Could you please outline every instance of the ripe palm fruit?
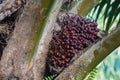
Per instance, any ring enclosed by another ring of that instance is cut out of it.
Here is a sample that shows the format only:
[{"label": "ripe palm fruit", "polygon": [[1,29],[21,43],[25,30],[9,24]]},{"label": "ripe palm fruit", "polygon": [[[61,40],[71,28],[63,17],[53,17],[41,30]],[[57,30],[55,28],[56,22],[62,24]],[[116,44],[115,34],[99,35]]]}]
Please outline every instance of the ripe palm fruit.
[{"label": "ripe palm fruit", "polygon": [[75,56],[77,56],[81,54],[80,51],[82,51],[88,47],[91,43],[95,43],[99,38],[97,35],[97,34],[99,31],[99,29],[97,27],[97,23],[95,22],[80,16],[72,14],[66,14],[61,17],[59,17],[58,21],[57,21],[59,25],[61,28],[61,30],[57,31],[54,32],[52,39],[50,43],[48,54],[47,63],[47,68],[49,68],[51,74],[52,73],[59,73],[73,61]]}]

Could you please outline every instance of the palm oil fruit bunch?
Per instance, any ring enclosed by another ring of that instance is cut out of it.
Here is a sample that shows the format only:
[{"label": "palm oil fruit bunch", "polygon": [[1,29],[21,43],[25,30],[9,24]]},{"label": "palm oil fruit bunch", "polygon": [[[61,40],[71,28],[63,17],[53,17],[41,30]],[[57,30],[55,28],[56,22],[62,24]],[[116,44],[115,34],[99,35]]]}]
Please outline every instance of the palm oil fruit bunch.
[{"label": "palm oil fruit bunch", "polygon": [[58,22],[58,23],[61,28],[61,30],[57,31],[54,32],[53,35],[52,39],[49,46],[48,56],[47,61],[47,67],[50,69],[51,73],[58,73],[60,72],[71,63],[74,59],[74,57],[81,54],[80,52],[87,48],[91,43],[95,43],[99,38],[97,35],[97,34],[99,31],[99,29],[97,27],[97,23],[95,22],[80,16],[73,14],[67,14],[65,15],[64,15],[60,18],[59,18],[57,22]]}]

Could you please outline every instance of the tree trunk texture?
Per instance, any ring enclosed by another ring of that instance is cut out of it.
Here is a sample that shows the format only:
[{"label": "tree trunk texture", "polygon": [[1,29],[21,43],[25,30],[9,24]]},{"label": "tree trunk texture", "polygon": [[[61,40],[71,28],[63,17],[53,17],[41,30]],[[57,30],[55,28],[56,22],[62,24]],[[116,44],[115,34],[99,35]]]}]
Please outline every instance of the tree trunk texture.
[{"label": "tree trunk texture", "polygon": [[[7,29],[5,28],[6,26],[10,27],[10,26],[14,27],[14,28],[13,32],[8,32],[10,39],[8,36],[8,42],[3,52],[0,62],[0,80],[42,80],[44,75],[45,67],[46,60],[49,43],[52,37],[52,34],[53,30],[58,30],[55,28],[59,26],[57,25],[56,24],[56,19],[59,13],[61,7],[64,1],[65,0],[55,0],[53,7],[47,17],[47,18],[41,14],[47,9],[43,9],[41,8],[42,4],[42,0],[5,0],[4,3],[4,4],[0,5],[0,7],[4,8],[6,10],[3,15],[3,11],[4,10],[0,9],[0,32],[2,27],[2,31]],[[100,41],[95,44],[92,44],[87,51],[84,52],[82,56],[81,56],[77,59],[61,73],[60,74],[56,79],[57,80],[67,80],[77,75],[80,75],[78,78],[80,79],[78,80],[83,80],[84,77],[101,61],[112,51],[120,45],[120,38],[118,37],[120,34],[120,28],[118,28],[118,29],[114,31],[106,37],[105,37]],[[5,17],[7,17],[11,16],[16,11],[18,12],[14,14],[18,16],[11,23],[13,24],[6,24],[6,22],[2,19],[9,19]],[[29,60],[29,56],[31,53],[35,53],[34,56],[30,62],[27,60]],[[41,34],[43,36],[39,36],[38,41],[36,44],[36,36],[37,34]],[[13,3],[16,1],[19,3],[15,4],[19,6],[17,7],[13,7],[15,6],[11,5]],[[43,29],[43,33],[39,32],[39,29]],[[44,23],[46,24],[41,24],[40,21],[46,22]],[[5,4],[10,4],[8,7],[3,5],[7,5]],[[37,45],[37,49],[33,46],[35,46]],[[79,73],[77,74],[77,73],[79,69]],[[33,49],[33,48],[35,48],[34,52]],[[24,6],[20,6],[23,5],[24,2]],[[19,2],[20,1],[23,1],[21,2],[23,3]],[[4,24],[2,23],[3,21],[4,23]],[[12,10],[7,10],[10,9]],[[43,28],[41,27],[44,26]]]},{"label": "tree trunk texture", "polygon": [[[52,31],[54,27],[54,25],[56,21],[57,15],[61,6],[63,2],[63,0],[56,0],[54,5],[57,6],[52,9],[50,15],[45,21],[49,24],[44,25],[46,26],[44,30],[44,32],[41,38],[42,38],[40,42],[38,44],[38,50],[36,50],[36,54],[32,60],[29,66],[28,63],[28,57],[31,52],[32,52],[32,47],[33,49],[35,40],[34,42],[35,35],[39,33],[38,27],[40,27],[42,26],[39,26],[40,22],[41,19],[45,20],[44,19],[42,18],[47,16],[42,16],[42,12],[47,9],[41,9],[42,3],[41,5],[42,1],[40,0],[26,0],[26,3],[23,9],[22,8],[22,12],[16,20],[15,23],[15,28],[13,32],[12,36],[8,42],[8,43],[3,52],[3,54],[0,63],[0,80],[42,80],[44,75],[45,64],[47,53],[48,48],[47,48],[52,35]],[[2,20],[6,17],[5,15],[3,19],[2,17],[1,20]],[[17,8],[16,8],[17,10],[19,9]],[[14,14],[14,11],[13,12]],[[12,12],[11,13],[12,15]]]},{"label": "tree trunk texture", "polygon": [[[33,16],[35,15],[35,12],[32,10],[36,10],[41,4],[40,5],[40,0],[38,1],[28,0],[25,6],[24,5],[24,9],[22,13],[22,15],[21,13],[18,20],[16,20],[15,25],[15,29],[11,38],[8,43],[7,47],[4,50],[1,61],[0,62],[1,63],[0,68],[0,79],[3,80],[13,80],[11,79],[18,80],[22,80],[26,79],[24,80],[30,79],[28,80],[33,80],[33,75],[32,71],[28,73],[27,72],[28,69],[27,68],[26,63],[28,55],[30,49],[30,45],[29,41],[31,40],[31,36],[35,31],[33,30],[34,28],[35,23],[37,19],[37,16]],[[36,13],[39,14],[39,13],[40,12]]]}]

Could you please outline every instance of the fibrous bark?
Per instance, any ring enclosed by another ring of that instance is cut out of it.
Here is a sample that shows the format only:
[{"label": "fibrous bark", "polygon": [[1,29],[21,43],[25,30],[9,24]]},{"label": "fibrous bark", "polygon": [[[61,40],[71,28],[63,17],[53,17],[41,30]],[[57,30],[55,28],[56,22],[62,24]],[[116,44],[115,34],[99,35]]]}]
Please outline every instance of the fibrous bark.
[{"label": "fibrous bark", "polygon": [[[26,79],[30,79],[32,74],[28,77],[24,77],[27,75],[25,75],[27,70],[26,64],[27,58],[29,51],[29,40],[31,40],[30,35],[36,31],[32,31],[33,27],[34,27],[37,16],[35,17],[34,15],[36,14],[32,11],[35,10],[41,5],[40,2],[41,0],[38,1],[28,0],[21,15],[20,15],[19,19],[15,24],[15,29],[11,38],[8,43],[8,44],[3,53],[2,58],[0,62],[1,66],[0,64],[0,79],[2,80],[15,79],[19,79],[21,80]],[[39,14],[39,12],[35,13],[38,14]]]},{"label": "fibrous bark", "polygon": [[[50,14],[48,15],[50,16],[44,16],[40,15],[47,9],[42,9],[41,5],[42,1],[40,0],[34,0],[36,1],[31,0],[27,0],[21,15],[19,15],[19,20],[18,18],[15,24],[15,29],[13,32],[13,34],[6,47],[3,53],[0,63],[0,79],[3,80],[13,79],[20,80],[42,80],[42,79],[44,75],[45,62],[47,54],[47,49],[50,39],[51,38],[47,38],[51,36],[53,28],[54,28],[54,24],[52,23],[55,23],[57,15],[61,6],[63,1],[55,0],[54,8],[52,9]],[[39,45],[37,51],[35,52],[36,54],[30,63],[29,67],[28,64],[28,55],[30,54],[34,44],[34,37],[36,33],[38,33],[39,30],[37,30],[36,26],[41,27],[41,21],[40,23],[42,17],[47,17],[47,19],[43,19],[48,23],[44,25],[45,27],[44,32],[39,43],[36,45]],[[36,11],[33,11],[34,10]]]},{"label": "fibrous bark", "polygon": [[0,21],[1,21],[6,17],[10,16],[15,12],[22,7],[23,7],[24,3],[25,5],[26,0],[1,0],[0,7]]}]

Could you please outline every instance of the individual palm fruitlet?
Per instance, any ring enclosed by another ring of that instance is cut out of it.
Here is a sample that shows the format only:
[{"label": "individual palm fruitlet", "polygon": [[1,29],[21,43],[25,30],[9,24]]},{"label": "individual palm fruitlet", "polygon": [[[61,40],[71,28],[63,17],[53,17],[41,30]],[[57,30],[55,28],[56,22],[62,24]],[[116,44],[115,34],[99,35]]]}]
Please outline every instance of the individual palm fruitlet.
[{"label": "individual palm fruitlet", "polygon": [[59,73],[66,67],[76,59],[75,57],[79,55],[79,57],[82,53],[80,52],[87,48],[90,44],[95,43],[99,38],[97,34],[99,31],[99,29],[97,27],[97,23],[94,21],[89,20],[91,19],[87,19],[83,17],[73,14],[66,14],[64,15],[63,16],[58,18],[58,21],[57,21],[61,29],[59,31],[55,31],[53,34],[52,40],[51,41],[49,45],[49,48],[47,61],[46,65],[47,69],[49,68],[50,73]]}]

